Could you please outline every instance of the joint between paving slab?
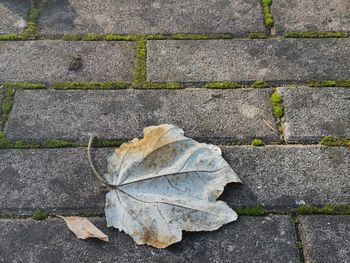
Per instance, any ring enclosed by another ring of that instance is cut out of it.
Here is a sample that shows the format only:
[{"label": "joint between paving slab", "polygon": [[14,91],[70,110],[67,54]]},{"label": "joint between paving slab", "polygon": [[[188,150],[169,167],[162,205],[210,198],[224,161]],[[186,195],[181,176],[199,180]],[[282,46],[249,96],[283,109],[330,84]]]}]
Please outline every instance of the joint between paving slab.
[{"label": "joint between paving slab", "polygon": [[300,263],[304,263],[305,261],[304,255],[305,255],[303,247],[302,239],[300,233],[300,216],[298,215],[292,215],[296,236],[296,247],[298,254],[300,262]]},{"label": "joint between paving slab", "polygon": [[[212,144],[216,144],[223,147],[238,146],[253,146],[257,147],[276,146],[313,146],[336,147],[346,147],[350,146],[350,139],[341,139],[329,136],[327,136],[319,142],[309,143],[311,142],[306,143],[298,142],[298,143],[278,141],[279,142],[265,142],[260,138],[255,138],[251,140],[246,140],[227,142],[217,142],[217,141],[208,139],[206,140],[196,139],[200,142]],[[78,142],[70,141],[59,139],[48,139],[44,141],[30,141],[20,140],[12,141],[8,140],[5,132],[0,130],[0,149],[49,149],[72,148],[87,147],[87,142],[86,144]],[[122,144],[127,142],[130,140],[102,140],[96,139],[93,144],[93,147],[100,148],[114,147],[118,147]]]},{"label": "joint between paving slab", "polygon": [[271,12],[271,8],[270,7],[272,3],[272,0],[261,0],[263,11],[264,24],[268,29],[271,34],[271,28],[273,27],[274,23],[273,16]]},{"label": "joint between paving slab", "polygon": [[52,87],[55,89],[60,90],[107,90],[126,89],[130,87],[131,87],[131,83],[125,82],[114,82],[110,81],[112,82],[58,82],[54,83]]},{"label": "joint between paving slab", "polygon": [[82,82],[72,81],[65,82],[43,83],[17,82],[6,82],[0,83],[0,86],[7,88],[30,89],[44,89],[52,87],[54,89],[79,89],[83,90],[86,89],[90,90],[111,89],[141,88],[146,89],[180,89],[193,88],[216,89],[229,89],[252,88],[271,88],[283,86],[291,88],[302,86],[307,86],[311,88],[330,87],[350,87],[350,79],[330,80],[318,80],[296,81],[268,81],[262,80],[234,82],[235,81],[202,82],[149,82],[145,80],[146,69],[143,64],[147,62],[143,56],[136,70],[139,71],[138,75],[142,77],[137,80],[143,84],[137,86],[130,82],[114,81],[113,80],[101,82],[97,81]]},{"label": "joint between paving slab", "polygon": [[286,38],[348,38],[349,36],[347,32],[339,31],[316,31],[312,32],[310,31],[307,31],[303,32],[287,32],[283,33],[283,37]]},{"label": "joint between paving slab", "polygon": [[275,88],[274,88],[270,98],[270,102],[274,115],[280,136],[281,141],[286,142],[285,137],[285,125],[283,121],[284,113],[284,105],[282,97],[277,91]]},{"label": "joint between paving slab", "polygon": [[238,39],[236,40],[255,39],[279,39],[302,38],[313,38],[317,39],[332,38],[348,38],[349,34],[346,32],[287,32],[280,36],[261,32],[251,32],[245,35],[221,34],[176,34],[168,35],[158,34],[151,35],[147,34],[143,35],[129,35],[107,34],[90,33],[84,34],[72,34],[50,35],[41,34],[36,32],[36,27],[32,26],[30,30],[24,31],[20,33],[6,34],[0,34],[0,41],[15,41],[38,40],[52,40],[75,41],[127,41],[136,42],[140,36],[146,40],[220,40],[231,40]]},{"label": "joint between paving slab", "polygon": [[[5,97],[4,101],[2,105],[2,113],[0,121],[3,128],[5,128],[6,125],[8,120],[11,109],[12,109],[15,92],[15,89],[13,88],[5,88]],[[0,132],[0,148],[3,143],[2,132]]]},{"label": "joint between paving slab", "polygon": [[[301,205],[295,209],[283,210],[274,210],[268,209],[262,206],[255,206],[240,208],[231,208],[240,216],[254,216],[261,217],[271,215],[286,215],[291,216],[294,220],[294,222],[299,224],[298,220],[300,215],[350,215],[350,205],[333,205],[329,204],[322,207],[320,207],[309,205]],[[39,211],[43,215],[43,219],[57,215],[72,216],[97,217],[104,217],[104,213],[83,213],[85,212],[71,213],[64,212],[62,213],[52,212],[48,211],[51,209],[36,209],[35,211],[31,212],[17,214],[15,213],[0,213],[0,218],[7,218],[11,219],[22,218],[32,218],[34,213],[39,214]]]},{"label": "joint between paving slab", "polygon": [[18,41],[23,40],[21,41],[28,40],[32,40],[36,39],[37,24],[39,16],[39,10],[36,2],[35,0],[32,6],[29,11],[27,23],[27,26],[25,30],[19,33],[5,34],[1,34],[0,37],[0,41]]}]

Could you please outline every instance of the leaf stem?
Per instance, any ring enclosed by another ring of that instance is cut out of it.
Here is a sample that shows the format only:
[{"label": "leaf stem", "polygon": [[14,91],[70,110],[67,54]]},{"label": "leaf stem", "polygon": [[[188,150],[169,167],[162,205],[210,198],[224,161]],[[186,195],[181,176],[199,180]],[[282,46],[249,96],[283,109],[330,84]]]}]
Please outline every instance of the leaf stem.
[{"label": "leaf stem", "polygon": [[98,180],[104,185],[109,187],[113,189],[117,188],[116,187],[115,185],[110,184],[99,174],[94,165],[91,158],[91,146],[93,142],[93,140],[95,136],[96,135],[92,134],[89,140],[88,146],[87,149],[87,153],[89,164],[93,172],[93,173]]}]

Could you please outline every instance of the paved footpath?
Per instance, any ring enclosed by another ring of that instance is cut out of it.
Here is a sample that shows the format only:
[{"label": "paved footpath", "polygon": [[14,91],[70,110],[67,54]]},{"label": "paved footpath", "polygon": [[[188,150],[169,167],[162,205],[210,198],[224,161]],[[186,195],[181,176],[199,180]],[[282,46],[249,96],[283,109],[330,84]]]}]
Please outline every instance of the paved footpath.
[{"label": "paved footpath", "polygon": [[[350,263],[350,74],[350,2],[346,0],[196,0],[192,1],[130,0],[117,1],[71,0],[0,0],[0,263],[25,262],[33,263],[52,262],[271,262]],[[221,198],[239,213],[239,220],[212,232],[185,233],[181,242],[162,250],[137,245],[125,233],[105,227],[104,208],[106,190],[94,178],[86,158],[86,145],[91,133],[99,135],[92,155],[99,171],[106,172],[106,159],[121,143],[142,135],[142,127],[170,122],[184,129],[186,135],[199,141],[220,145],[224,157],[241,178],[244,184],[227,185]],[[97,240],[78,240],[55,215],[74,215],[87,216],[111,238],[107,244]],[[38,210],[49,215],[36,221],[32,214]]]}]

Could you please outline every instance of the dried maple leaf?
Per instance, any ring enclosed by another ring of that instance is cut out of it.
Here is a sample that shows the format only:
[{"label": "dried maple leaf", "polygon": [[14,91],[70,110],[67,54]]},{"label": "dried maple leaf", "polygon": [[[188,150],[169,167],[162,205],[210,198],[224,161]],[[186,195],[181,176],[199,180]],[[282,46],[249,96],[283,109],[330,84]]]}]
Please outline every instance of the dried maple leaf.
[{"label": "dried maple leaf", "polygon": [[71,216],[67,217],[61,216],[58,215],[59,218],[63,219],[66,223],[68,227],[76,236],[76,237],[80,239],[97,238],[104,241],[108,242],[108,236],[106,235],[93,224],[86,218],[77,216]]},{"label": "dried maple leaf", "polygon": [[108,174],[105,175],[105,183],[113,188],[106,196],[106,203],[105,212],[108,226],[112,226],[130,235],[137,244],[147,244],[159,248],[163,248],[181,240],[182,236],[182,230],[189,231],[208,231],[215,230],[225,224],[237,219],[237,215],[224,201],[216,201],[223,191],[226,184],[232,182],[240,182],[239,178],[226,161],[221,157],[221,151],[217,146],[199,143],[192,139],[185,137],[181,129],[172,125],[151,126],[144,129],[144,139],[135,139],[128,144],[123,144],[113,155],[108,158]]}]

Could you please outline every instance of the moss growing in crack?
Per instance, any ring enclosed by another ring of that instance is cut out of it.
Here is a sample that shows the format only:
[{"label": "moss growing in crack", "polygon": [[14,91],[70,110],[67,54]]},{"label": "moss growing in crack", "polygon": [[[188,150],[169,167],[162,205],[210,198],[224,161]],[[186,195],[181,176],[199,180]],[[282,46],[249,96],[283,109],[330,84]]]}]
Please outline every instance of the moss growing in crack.
[{"label": "moss growing in crack", "polygon": [[268,38],[267,34],[259,32],[252,32],[248,34],[248,37],[251,39],[266,39]]},{"label": "moss growing in crack", "polygon": [[311,80],[307,82],[307,85],[310,87],[350,87],[350,80]]},{"label": "moss growing in crack", "polygon": [[2,105],[2,115],[0,120],[2,125],[5,125],[8,119],[13,103],[13,98],[15,93],[15,89],[11,88],[6,88],[5,91],[5,99]]},{"label": "moss growing in crack", "polygon": [[13,88],[30,89],[45,89],[47,86],[44,84],[39,83],[35,83],[17,82],[12,83],[8,82],[5,82],[0,85],[6,88]]},{"label": "moss growing in crack", "polygon": [[232,89],[239,88],[243,87],[239,84],[235,82],[214,82],[210,83],[203,85],[203,88],[214,89]]},{"label": "moss growing in crack", "polygon": [[78,41],[82,40],[83,36],[79,34],[64,34],[62,38],[62,40],[69,41]]},{"label": "moss growing in crack", "polygon": [[297,213],[301,215],[314,214],[324,214],[335,215],[346,214],[350,214],[350,205],[326,205],[322,207],[318,207],[310,205],[303,205],[297,208]]},{"label": "moss growing in crack", "polygon": [[146,41],[144,38],[140,37],[137,41],[136,54],[136,59],[134,69],[134,78],[133,87],[138,88],[142,88],[147,78],[147,70],[146,66],[147,52]]},{"label": "moss growing in crack", "polygon": [[268,210],[262,207],[250,207],[246,208],[236,208],[234,209],[238,215],[245,216],[260,216],[267,215],[269,214]]},{"label": "moss growing in crack", "polygon": [[127,35],[118,35],[108,34],[104,36],[104,39],[108,41],[134,41],[136,39],[135,36]]},{"label": "moss growing in crack", "polygon": [[263,146],[264,144],[262,140],[260,139],[254,139],[253,141],[252,139],[251,145],[254,146]]},{"label": "moss growing in crack", "polygon": [[322,138],[320,142],[321,145],[330,146],[350,146],[350,139],[343,138],[339,138],[331,136],[326,136]]},{"label": "moss growing in crack", "polygon": [[281,119],[282,118],[284,114],[284,110],[283,101],[280,94],[279,94],[275,92],[275,93],[272,94],[270,100],[275,116],[277,119]]},{"label": "moss growing in crack", "polygon": [[133,41],[137,40],[138,36],[128,35],[124,35],[104,34],[90,33],[88,34],[64,34],[62,38],[62,40],[69,41],[82,41],[80,40],[89,41],[96,41],[100,40],[113,41]]},{"label": "moss growing in crack", "polygon": [[45,212],[41,210],[37,210],[35,211],[34,211],[32,215],[32,219],[37,220],[43,220],[47,218],[48,217],[48,213]]},{"label": "moss growing in crack", "polygon": [[7,140],[5,132],[1,132],[0,130],[0,149],[5,149],[10,148],[14,145],[9,141]]},{"label": "moss growing in crack", "polygon": [[1,34],[0,37],[0,41],[17,41],[22,40],[25,38],[20,34]]},{"label": "moss growing in crack", "polygon": [[273,17],[270,10],[270,6],[272,2],[272,0],[262,0],[263,7],[264,21],[266,26],[271,27],[272,27],[274,22],[273,21]]},{"label": "moss growing in crack", "polygon": [[15,142],[11,146],[11,147],[19,149],[29,149],[48,148],[59,148],[76,147],[80,146],[79,144],[72,142],[54,139],[50,139],[43,142],[25,141],[20,140]]},{"label": "moss growing in crack", "polygon": [[39,15],[39,9],[36,7],[32,7],[29,13],[29,16],[26,29],[22,32],[21,33],[5,34],[0,35],[0,40],[3,41],[15,41],[33,39],[35,35],[37,28],[37,22]]},{"label": "moss growing in crack", "polygon": [[257,80],[253,83],[252,87],[255,88],[268,88],[269,86],[269,84],[263,80]]},{"label": "moss growing in crack", "polygon": [[160,34],[148,34],[144,37],[148,40],[164,40],[169,39],[169,36],[167,36]]},{"label": "moss growing in crack", "polygon": [[55,83],[54,86],[55,89],[59,89],[63,90],[70,89],[107,89],[105,90],[112,89],[127,89],[130,84],[123,82],[61,82],[59,83]]},{"label": "moss growing in crack", "polygon": [[82,36],[82,40],[87,41],[95,41],[104,40],[104,35],[95,33],[89,33],[87,34]]},{"label": "moss growing in crack", "polygon": [[52,139],[45,141],[42,145],[42,147],[49,148],[63,148],[72,147],[76,147],[79,145],[77,144],[72,142],[60,140]]},{"label": "moss growing in crack", "polygon": [[283,35],[286,38],[345,38],[349,35],[345,32],[288,32]]},{"label": "moss growing in crack", "polygon": [[184,86],[180,83],[175,82],[161,83],[157,83],[147,82],[143,84],[142,88],[145,89],[182,89],[183,87]]},{"label": "moss growing in crack", "polygon": [[176,40],[200,40],[217,39],[230,39],[234,37],[230,34],[174,34],[170,36],[169,39]]},{"label": "moss growing in crack", "polygon": [[20,33],[19,36],[23,38],[21,39],[29,39],[33,37],[35,35],[37,27],[37,22],[39,15],[39,9],[36,7],[32,7],[29,14],[29,18],[28,20],[27,27],[24,32]]},{"label": "moss growing in crack", "polygon": [[94,141],[93,144],[94,147],[118,147],[122,144],[127,142],[126,141],[116,140],[98,140],[98,139]]},{"label": "moss growing in crack", "polygon": [[32,149],[41,148],[41,144],[37,142],[31,142],[30,140],[30,142],[19,140],[14,143],[14,147],[16,148],[23,149]]}]

